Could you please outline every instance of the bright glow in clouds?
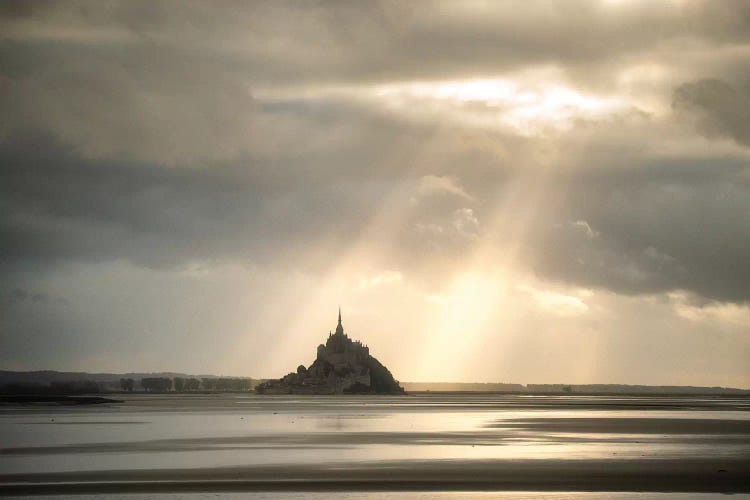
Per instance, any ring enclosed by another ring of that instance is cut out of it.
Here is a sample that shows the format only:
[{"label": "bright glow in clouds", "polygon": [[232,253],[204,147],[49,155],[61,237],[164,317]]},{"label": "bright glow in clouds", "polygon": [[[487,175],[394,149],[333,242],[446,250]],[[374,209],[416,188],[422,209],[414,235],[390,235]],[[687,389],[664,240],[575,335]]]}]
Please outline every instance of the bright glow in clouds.
[{"label": "bright glow in clouds", "polygon": [[518,290],[528,293],[538,305],[541,308],[547,312],[563,316],[572,316],[586,313],[589,309],[586,303],[580,298],[572,295],[568,295],[548,290],[540,290],[529,285],[521,285]]},{"label": "bright glow in clouds", "polygon": [[255,89],[253,94],[260,99],[345,100],[358,100],[381,106],[403,115],[430,120],[434,119],[436,114],[465,125],[479,127],[505,128],[524,135],[532,135],[551,130],[568,130],[576,119],[599,119],[634,106],[623,97],[601,96],[583,93],[568,86],[560,80],[547,78],[544,74],[538,75],[534,74],[520,78],[498,78],[458,80],[395,82],[386,84],[354,86],[326,86],[309,88],[288,87],[280,89]]},{"label": "bright glow in clouds", "polygon": [[527,84],[509,79],[477,79],[473,80],[435,82],[419,82],[387,85],[376,89],[375,94],[389,105],[399,108],[409,107],[416,103],[424,104],[428,109],[445,108],[459,119],[479,125],[508,127],[527,135],[532,135],[548,128],[563,130],[568,129],[573,119],[596,119],[627,108],[629,104],[620,97],[607,97],[587,95],[559,83]]},{"label": "bright glow in clouds", "polygon": [[385,271],[378,274],[367,276],[362,276],[359,281],[359,288],[364,289],[398,282],[402,280],[402,274],[397,271]]},{"label": "bright glow in clouds", "polygon": [[676,315],[692,322],[705,322],[716,321],[734,324],[746,328],[750,328],[750,308],[735,304],[709,304],[701,306],[690,303],[689,297],[683,292],[670,292],[668,296],[673,306]]}]

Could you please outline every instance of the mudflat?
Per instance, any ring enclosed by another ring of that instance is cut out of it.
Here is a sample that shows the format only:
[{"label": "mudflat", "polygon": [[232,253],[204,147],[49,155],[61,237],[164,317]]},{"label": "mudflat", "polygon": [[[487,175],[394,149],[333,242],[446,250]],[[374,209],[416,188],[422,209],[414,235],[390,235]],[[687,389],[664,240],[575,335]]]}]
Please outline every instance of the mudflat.
[{"label": "mudflat", "polygon": [[750,400],[733,397],[696,397],[534,396],[479,394],[421,394],[402,396],[366,396],[354,397],[223,395],[126,396],[122,402],[82,407],[29,407],[6,405],[0,409],[0,495],[262,491],[551,491],[711,492],[724,493],[750,492]]}]

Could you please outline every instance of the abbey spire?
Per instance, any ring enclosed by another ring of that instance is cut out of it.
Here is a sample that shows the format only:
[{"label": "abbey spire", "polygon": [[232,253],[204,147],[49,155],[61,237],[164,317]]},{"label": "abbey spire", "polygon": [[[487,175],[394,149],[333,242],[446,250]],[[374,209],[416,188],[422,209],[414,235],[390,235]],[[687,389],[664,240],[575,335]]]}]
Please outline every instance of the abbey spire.
[{"label": "abbey spire", "polygon": [[343,335],[344,331],[343,330],[341,315],[341,309],[339,306],[338,320],[338,324],[336,328],[336,332],[334,332],[338,335]]}]

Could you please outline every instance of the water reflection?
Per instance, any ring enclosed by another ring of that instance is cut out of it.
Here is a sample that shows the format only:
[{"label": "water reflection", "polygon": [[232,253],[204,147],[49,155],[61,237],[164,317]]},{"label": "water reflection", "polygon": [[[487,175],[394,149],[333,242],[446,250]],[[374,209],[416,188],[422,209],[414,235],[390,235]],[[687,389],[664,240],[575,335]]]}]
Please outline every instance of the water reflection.
[{"label": "water reflection", "polygon": [[533,397],[490,395],[426,395],[402,397],[277,397],[200,395],[196,396],[132,396],[122,404],[81,408],[2,408],[0,415],[0,469],[5,476],[16,474],[134,470],[201,469],[227,467],[304,466],[329,467],[368,467],[372,464],[444,461],[453,464],[493,460],[691,460],[696,457],[750,460],[750,405],[743,398],[585,397]]}]

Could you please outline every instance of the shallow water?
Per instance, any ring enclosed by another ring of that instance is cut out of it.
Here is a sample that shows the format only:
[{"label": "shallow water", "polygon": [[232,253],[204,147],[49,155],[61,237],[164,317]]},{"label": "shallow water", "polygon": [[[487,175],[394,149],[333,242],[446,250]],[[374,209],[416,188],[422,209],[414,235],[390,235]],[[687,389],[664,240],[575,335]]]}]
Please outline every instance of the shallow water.
[{"label": "shallow water", "polygon": [[[124,403],[78,407],[0,407],[0,482],[57,480],[54,474],[69,473],[65,480],[127,478],[126,471],[213,470],[259,470],[264,467],[316,467],[335,479],[336,470],[359,470],[396,463],[404,472],[439,466],[441,473],[462,469],[465,478],[472,475],[466,464],[517,463],[592,463],[617,461],[625,466],[639,460],[679,463],[699,458],[712,461],[710,467],[732,467],[750,460],[750,400],[741,398],[460,395],[421,394],[398,397],[300,397],[240,395],[214,395],[126,396]],[[237,473],[226,478],[246,477],[249,472]],[[91,476],[122,471],[119,476]]]}]

